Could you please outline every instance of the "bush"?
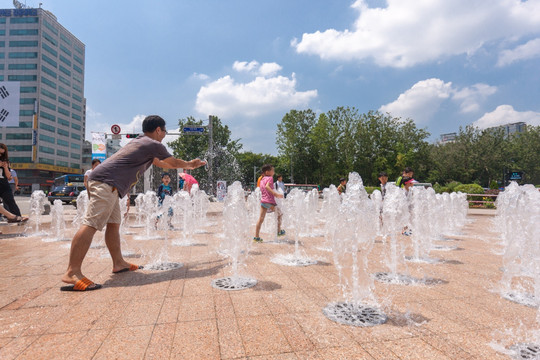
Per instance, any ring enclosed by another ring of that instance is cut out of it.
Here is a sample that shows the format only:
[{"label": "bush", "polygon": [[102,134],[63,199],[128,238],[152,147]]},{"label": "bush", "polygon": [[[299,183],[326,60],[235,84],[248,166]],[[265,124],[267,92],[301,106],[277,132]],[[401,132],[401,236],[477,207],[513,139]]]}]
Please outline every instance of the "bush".
[{"label": "bush", "polygon": [[365,189],[368,194],[372,194],[374,190],[379,190],[380,192],[380,187],[369,186],[365,186]]},{"label": "bush", "polygon": [[446,184],[447,189],[448,187],[448,192],[455,192],[460,191],[455,189],[463,184],[460,184],[462,183],[456,181],[452,181],[452,182]]},{"label": "bush", "polygon": [[470,194],[485,194],[484,190],[480,185],[476,184],[463,184],[456,186],[454,190],[456,192],[460,192]]},{"label": "bush", "polygon": [[498,189],[499,187],[498,182],[496,180],[492,180],[489,185],[489,188],[492,189]]},{"label": "bush", "polygon": [[448,188],[445,186],[440,185],[439,183],[435,183],[433,186],[434,191],[439,194],[441,193],[448,192],[449,192]]}]

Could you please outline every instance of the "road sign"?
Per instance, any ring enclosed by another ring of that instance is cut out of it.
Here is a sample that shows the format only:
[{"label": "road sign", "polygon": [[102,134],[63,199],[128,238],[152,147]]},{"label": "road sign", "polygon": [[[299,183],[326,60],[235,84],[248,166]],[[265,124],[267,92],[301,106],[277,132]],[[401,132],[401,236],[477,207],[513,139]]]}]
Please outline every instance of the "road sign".
[{"label": "road sign", "polygon": [[116,135],[116,134],[120,134],[121,130],[120,126],[115,124],[111,126],[111,132]]},{"label": "road sign", "polygon": [[121,135],[119,134],[113,134],[112,136],[112,140],[121,140]]},{"label": "road sign", "polygon": [[183,133],[187,135],[203,135],[205,128],[201,126],[186,126],[184,127],[183,128]]}]

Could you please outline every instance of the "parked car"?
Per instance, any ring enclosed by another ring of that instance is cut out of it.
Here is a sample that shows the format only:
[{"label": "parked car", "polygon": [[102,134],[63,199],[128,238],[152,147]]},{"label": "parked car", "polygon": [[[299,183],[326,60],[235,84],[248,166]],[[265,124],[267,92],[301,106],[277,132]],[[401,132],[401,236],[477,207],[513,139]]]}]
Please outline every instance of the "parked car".
[{"label": "parked car", "polygon": [[49,192],[48,197],[49,201],[52,205],[56,199],[61,200],[65,204],[69,204],[78,197],[80,191],[84,190],[84,187],[70,186],[55,186],[53,190]]}]

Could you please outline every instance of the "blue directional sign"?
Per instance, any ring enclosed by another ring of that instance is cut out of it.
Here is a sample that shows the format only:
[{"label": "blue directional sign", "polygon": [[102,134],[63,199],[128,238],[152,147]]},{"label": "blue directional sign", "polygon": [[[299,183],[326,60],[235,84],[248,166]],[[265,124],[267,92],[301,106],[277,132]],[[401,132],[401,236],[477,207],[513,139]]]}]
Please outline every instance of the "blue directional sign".
[{"label": "blue directional sign", "polygon": [[204,127],[198,126],[186,126],[184,127],[183,128],[183,133],[189,135],[201,135],[204,133],[205,129]]}]

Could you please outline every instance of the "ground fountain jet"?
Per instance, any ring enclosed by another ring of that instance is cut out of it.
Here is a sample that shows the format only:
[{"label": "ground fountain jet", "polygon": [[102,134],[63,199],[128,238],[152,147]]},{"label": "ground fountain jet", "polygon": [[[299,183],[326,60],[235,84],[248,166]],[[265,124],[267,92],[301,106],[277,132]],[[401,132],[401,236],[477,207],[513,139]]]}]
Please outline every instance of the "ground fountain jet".
[{"label": "ground fountain jet", "polygon": [[220,248],[220,253],[230,258],[231,270],[231,276],[212,280],[212,287],[224,290],[241,290],[256,286],[257,280],[252,278],[240,275],[241,269],[245,266],[245,262],[251,246],[250,230],[251,226],[247,221],[248,215],[248,211],[244,195],[244,191],[240,182],[236,181],[232,185],[228,186],[227,194],[224,200],[223,218],[224,220],[224,236],[221,241]]},{"label": "ground fountain jet", "polygon": [[144,194],[140,193],[136,196],[136,197],[134,201],[135,205],[136,219],[136,223],[129,226],[132,228],[144,228],[145,226],[143,222],[144,213],[143,212],[143,200]]},{"label": "ground fountain jet", "polygon": [[410,216],[408,199],[404,190],[392,184],[388,184],[386,188],[386,192],[382,209],[382,230],[385,249],[385,264],[389,270],[388,272],[379,272],[374,274],[375,279],[381,282],[400,285],[409,285],[415,282],[415,279],[410,276],[398,272],[398,267],[405,264],[404,257],[404,250],[398,240],[398,235],[402,233],[405,227],[410,224],[409,217]]},{"label": "ground fountain jet", "polygon": [[368,272],[368,256],[373,246],[377,227],[378,215],[375,211],[375,206],[364,189],[361,177],[356,173],[350,173],[346,192],[343,196],[343,201],[338,211],[332,231],[334,263],[338,271],[344,301],[330,303],[323,309],[323,313],[331,320],[344,324],[356,326],[373,326],[385,323],[388,318],[379,308],[373,292],[373,281]]},{"label": "ground fountain jet", "polygon": [[45,193],[41,190],[37,190],[32,192],[30,202],[30,211],[31,215],[30,219],[27,223],[24,232],[27,236],[44,236],[48,235],[48,233],[40,229],[42,219],[42,215],[45,210],[45,202],[47,201]]},{"label": "ground fountain jet", "polygon": [[292,189],[291,191],[283,202],[283,226],[289,229],[289,234],[293,231],[295,242],[295,251],[291,254],[279,254],[272,258],[271,262],[281,265],[290,266],[305,266],[317,264],[317,260],[309,258],[300,249],[300,235],[307,226],[305,219],[302,215],[304,208],[304,203],[305,195],[300,189]]},{"label": "ground fountain jet", "polygon": [[195,229],[195,221],[197,221],[195,217],[192,198],[188,192],[182,190],[174,194],[173,199],[173,207],[172,225],[176,228],[181,228],[181,238],[174,238],[171,245],[178,246],[191,246],[196,244],[192,240]]},{"label": "ground fountain jet", "polygon": [[[501,296],[506,299],[524,305],[532,307],[540,307],[540,228],[540,192],[532,185],[519,186],[516,182],[512,182],[503,192],[499,193],[496,202],[497,211],[496,220],[503,239],[504,248],[503,257],[503,275],[499,285]],[[540,359],[540,308],[536,312],[536,319],[539,329],[528,335],[525,341],[510,346],[504,351],[516,359]]]},{"label": "ground fountain jet", "polygon": [[323,200],[320,212],[320,218],[324,225],[324,241],[323,245],[317,248],[318,250],[332,252],[332,231],[335,219],[338,214],[338,210],[341,204],[341,197],[336,187],[332,184],[327,188],[323,189]]},{"label": "ground fountain jet", "polygon": [[158,270],[163,271],[175,269],[182,267],[183,263],[173,262],[169,261],[168,247],[169,239],[169,232],[172,224],[173,208],[173,197],[166,195],[162,203],[158,208],[156,214],[156,222],[155,229],[165,235],[160,237],[162,240],[163,244],[159,253],[152,262],[144,266],[145,269],[152,270]]},{"label": "ground fountain jet", "polygon": [[65,241],[71,240],[65,237],[66,223],[65,225],[64,215],[63,204],[61,200],[57,199],[53,201],[53,205],[51,208],[51,233],[50,237],[43,238],[42,241],[46,242]]},{"label": "ground fountain jet", "polygon": [[141,210],[144,215],[145,219],[145,234],[133,237],[136,240],[149,240],[162,239],[162,237],[154,231],[157,218],[158,208],[158,199],[156,193],[153,191],[148,191],[142,196],[142,201]]}]

